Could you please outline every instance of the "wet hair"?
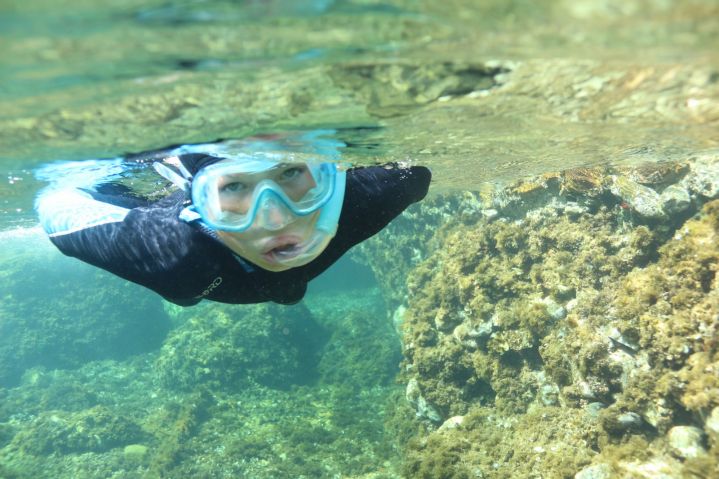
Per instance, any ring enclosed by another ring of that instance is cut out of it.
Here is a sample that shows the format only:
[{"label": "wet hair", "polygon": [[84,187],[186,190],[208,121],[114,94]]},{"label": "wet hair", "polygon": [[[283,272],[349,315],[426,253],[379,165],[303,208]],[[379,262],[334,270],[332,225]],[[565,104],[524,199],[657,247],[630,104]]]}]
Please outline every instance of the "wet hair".
[{"label": "wet hair", "polygon": [[223,158],[200,153],[187,153],[179,156],[179,159],[187,170],[194,176],[196,175],[198,171],[205,167],[223,160]]}]

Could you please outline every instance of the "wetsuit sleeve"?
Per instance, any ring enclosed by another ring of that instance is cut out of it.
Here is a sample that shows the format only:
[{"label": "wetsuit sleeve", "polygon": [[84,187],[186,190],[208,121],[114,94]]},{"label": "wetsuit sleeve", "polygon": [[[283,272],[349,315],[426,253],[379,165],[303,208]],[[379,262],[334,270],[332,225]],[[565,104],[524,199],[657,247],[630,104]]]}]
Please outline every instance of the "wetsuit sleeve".
[{"label": "wetsuit sleeve", "polygon": [[403,167],[389,165],[354,169],[348,172],[348,184],[340,222],[340,233],[347,234],[351,239],[352,243],[356,244],[372,236],[381,230],[411,204],[423,199],[427,193],[431,179],[430,169],[421,166]]},{"label": "wetsuit sleeve", "polygon": [[97,200],[88,192],[76,189],[66,189],[47,192],[41,195],[36,203],[41,223],[51,240],[64,254],[71,256],[154,290],[171,301],[178,302],[175,298],[193,297],[197,292],[183,290],[183,283],[178,279],[192,272],[182,271],[190,243],[191,227],[177,218],[182,198],[172,196],[152,205],[130,209]]}]

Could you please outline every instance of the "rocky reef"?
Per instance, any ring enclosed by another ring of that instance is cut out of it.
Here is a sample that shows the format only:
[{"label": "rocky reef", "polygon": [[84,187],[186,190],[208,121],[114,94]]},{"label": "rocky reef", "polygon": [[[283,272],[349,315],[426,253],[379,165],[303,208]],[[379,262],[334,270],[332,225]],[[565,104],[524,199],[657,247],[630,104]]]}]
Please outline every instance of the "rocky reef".
[{"label": "rocky reef", "polygon": [[[237,306],[210,304],[185,309],[165,304],[173,327],[160,349],[120,360],[90,361],[75,369],[51,369],[39,366],[25,371],[18,386],[0,389],[0,478],[100,478],[113,477],[129,479],[176,477],[361,477],[383,479],[396,477],[399,443],[394,434],[407,438],[413,434],[410,410],[394,380],[401,355],[397,336],[387,319],[377,287],[308,295],[304,303],[290,307],[275,305]],[[387,430],[385,420],[395,423]]]},{"label": "rocky reef", "polygon": [[[405,444],[405,477],[439,478],[572,477],[713,477],[719,473],[716,426],[719,403],[719,295],[719,200],[717,156],[711,153],[681,162],[625,167],[586,168],[542,175],[504,187],[425,201],[361,251],[383,285],[393,285],[387,298],[401,327],[404,358],[401,377],[406,386],[406,397],[425,429]],[[413,250],[412,258],[384,252]],[[418,224],[435,224],[431,232]]]},{"label": "rocky reef", "polygon": [[89,361],[107,359],[120,359],[154,350],[160,346],[170,327],[170,322],[159,297],[148,293],[138,286],[86,265],[81,265],[73,259],[58,256],[49,242],[39,230],[19,230],[15,231],[16,235],[3,237],[4,248],[2,259],[4,268],[0,276],[0,387],[17,385],[25,369],[41,366],[49,368],[75,368]]},{"label": "rocky reef", "polygon": [[307,383],[315,379],[318,356],[326,339],[327,334],[303,304],[290,309],[277,305],[261,305],[241,307],[213,304],[204,304],[196,308],[188,309],[176,308],[175,319],[183,325],[174,330],[163,346],[155,366],[157,381],[165,388],[183,391],[192,391],[203,386],[215,390],[229,389],[235,391],[254,383],[277,388],[288,388],[293,385]]},{"label": "rocky reef", "polygon": [[[351,281],[311,292],[302,303],[291,307],[272,305],[236,306],[209,304],[186,308],[153,302],[152,295],[130,295],[133,286],[107,282],[92,296],[87,288],[54,300],[62,309],[31,303],[24,294],[45,270],[30,271],[24,280],[6,280],[8,311],[33,313],[2,324],[23,326],[1,340],[17,339],[32,353],[34,336],[57,345],[57,352],[23,356],[14,366],[14,382],[0,388],[0,478],[74,477],[103,478],[221,477],[480,478],[548,477],[585,479],[715,477],[719,471],[719,278],[719,156],[709,151],[681,162],[575,169],[540,175],[508,185],[484,185],[476,191],[444,192],[413,206],[379,235],[354,250],[341,275],[356,271]],[[60,286],[89,282],[83,268],[56,277]],[[71,326],[57,318],[75,311],[83,320]],[[145,311],[154,311],[160,322],[141,330],[138,322],[151,320]],[[133,345],[124,332],[135,333],[147,330],[147,337]],[[102,351],[78,348],[78,336]],[[114,321],[101,329],[97,312]]]}]

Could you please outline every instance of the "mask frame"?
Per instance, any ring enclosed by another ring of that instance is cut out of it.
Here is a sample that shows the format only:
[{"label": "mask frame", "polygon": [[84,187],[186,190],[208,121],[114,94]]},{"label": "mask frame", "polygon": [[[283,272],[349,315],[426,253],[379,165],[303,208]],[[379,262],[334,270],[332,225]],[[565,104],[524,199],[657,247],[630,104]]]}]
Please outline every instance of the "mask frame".
[{"label": "mask frame", "polygon": [[[271,203],[276,207],[283,207],[291,214],[298,217],[308,215],[324,207],[336,193],[338,171],[335,163],[317,163],[303,162],[307,167],[316,185],[297,201],[290,198],[280,185],[271,179],[263,179],[254,185],[251,198],[249,210],[244,213],[227,212],[222,209],[217,186],[219,178],[242,174],[252,174],[270,170],[283,162],[256,161],[256,159],[248,165],[241,161],[235,160],[223,161],[203,168],[192,180],[190,187],[192,204],[187,208],[197,214],[207,226],[213,229],[236,233],[240,233],[250,228],[258,218],[263,219],[263,209]],[[271,226],[266,229],[276,229]]]}]

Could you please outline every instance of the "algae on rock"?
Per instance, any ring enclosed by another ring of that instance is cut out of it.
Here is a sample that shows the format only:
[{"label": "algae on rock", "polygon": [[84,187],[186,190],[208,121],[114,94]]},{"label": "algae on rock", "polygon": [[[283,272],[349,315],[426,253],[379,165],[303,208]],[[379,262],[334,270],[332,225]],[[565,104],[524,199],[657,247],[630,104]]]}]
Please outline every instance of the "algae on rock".
[{"label": "algae on rock", "polygon": [[[12,238],[6,243],[3,255],[4,268],[0,275],[0,348],[0,386],[10,387],[18,384],[24,372],[30,368],[42,366],[50,368],[74,368],[90,360],[122,359],[158,348],[171,326],[158,296],[108,273],[55,254],[46,238],[37,235],[19,245]],[[93,285],[92,292],[84,285]],[[45,285],[39,290],[37,285]]]},{"label": "algae on rock", "polygon": [[319,351],[326,339],[326,333],[302,304],[290,307],[269,304],[242,306],[232,306],[212,304],[180,311],[178,316],[184,324],[172,332],[162,349],[156,363],[158,380],[166,387],[179,390],[192,391],[202,384],[221,389],[236,390],[255,382],[271,387],[288,388],[294,384],[307,383],[315,379]]},{"label": "algae on rock", "polygon": [[[584,477],[599,470],[625,476],[648,477],[651,470],[710,477],[717,472],[716,441],[698,440],[687,446],[675,427],[690,426],[711,436],[710,416],[719,404],[719,293],[719,203],[707,194],[708,172],[718,159],[706,157],[678,164],[664,164],[635,168],[610,168],[550,175],[475,197],[475,206],[453,216],[444,199],[429,199],[415,209],[414,219],[436,225],[412,242],[417,226],[407,225],[384,232],[381,247],[392,252],[394,243],[422,252],[415,261],[381,255],[370,261],[381,284],[397,285],[401,275],[408,281],[386,295],[390,304],[403,304],[403,381],[407,383],[407,397],[426,428],[405,445],[407,477],[529,477],[521,473],[528,463],[541,477]],[[493,418],[480,426],[471,419],[478,413]],[[676,455],[682,450],[699,451],[678,461]],[[371,242],[363,251],[377,251]],[[565,451],[553,457],[546,451]],[[514,452],[505,455],[502,444]]]}]

